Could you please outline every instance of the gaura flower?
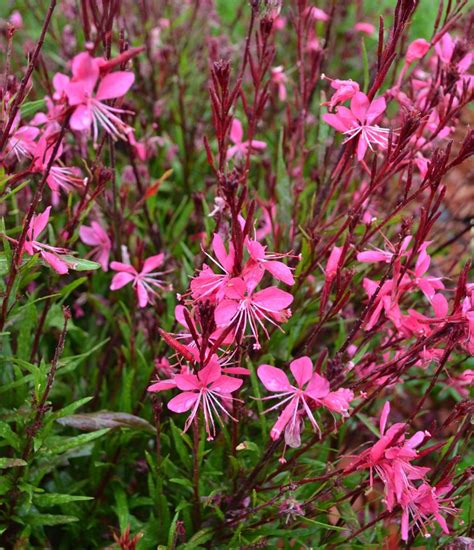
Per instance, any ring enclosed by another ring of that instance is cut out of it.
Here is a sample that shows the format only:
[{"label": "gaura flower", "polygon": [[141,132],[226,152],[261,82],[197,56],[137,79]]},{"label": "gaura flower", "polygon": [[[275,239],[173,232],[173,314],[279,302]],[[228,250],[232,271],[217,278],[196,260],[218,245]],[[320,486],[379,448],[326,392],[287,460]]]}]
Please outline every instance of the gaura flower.
[{"label": "gaura flower", "polygon": [[111,290],[117,290],[130,283],[135,289],[140,308],[145,307],[151,300],[151,296],[158,294],[156,289],[163,289],[168,287],[159,276],[166,272],[160,271],[153,271],[163,263],[164,258],[164,254],[162,253],[146,259],[140,272],[139,272],[130,264],[115,261],[110,264],[111,269],[118,272],[113,278],[110,287]]},{"label": "gaura flower", "polygon": [[367,96],[363,92],[358,92],[352,97],[350,109],[343,106],[339,106],[336,114],[327,113],[322,116],[323,120],[340,132],[347,136],[344,142],[345,143],[359,136],[357,148],[357,157],[359,161],[363,160],[368,147],[372,150],[374,145],[382,149],[386,149],[388,145],[388,135],[391,131],[387,128],[383,128],[373,123],[386,111],[386,103],[384,98],[380,97],[370,102]]},{"label": "gaura flower", "polygon": [[313,415],[312,408],[323,406],[334,412],[347,416],[350,402],[353,398],[353,392],[347,389],[341,388],[335,392],[331,392],[329,382],[326,378],[313,371],[313,364],[309,357],[305,356],[294,360],[290,364],[290,369],[296,382],[296,386],[291,384],[285,372],[281,369],[266,364],[259,366],[256,373],[266,389],[275,394],[262,399],[281,399],[281,402],[269,408],[266,412],[276,409],[287,403],[271,430],[270,435],[273,440],[277,440],[285,429],[285,442],[292,447],[298,447],[300,443],[301,422],[300,417],[307,416],[314,430],[321,431]]}]

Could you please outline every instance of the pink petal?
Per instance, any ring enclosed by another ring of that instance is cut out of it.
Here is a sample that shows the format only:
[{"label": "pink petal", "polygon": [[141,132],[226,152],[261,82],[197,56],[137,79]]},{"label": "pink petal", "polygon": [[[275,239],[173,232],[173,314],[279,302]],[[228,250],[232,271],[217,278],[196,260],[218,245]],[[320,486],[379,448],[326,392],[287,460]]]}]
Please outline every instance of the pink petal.
[{"label": "pink petal", "polygon": [[74,57],[72,63],[73,82],[81,82],[86,90],[91,93],[99,76],[99,66],[96,60],[87,52],[82,52]]},{"label": "pink petal", "polygon": [[173,378],[168,380],[163,380],[151,385],[147,388],[147,391],[152,392],[165,391],[176,387],[176,382]]},{"label": "pink petal", "polygon": [[87,131],[91,127],[92,121],[92,115],[91,111],[88,106],[84,105],[79,105],[75,110],[70,119],[70,125],[71,129],[78,131]]},{"label": "pink petal", "polygon": [[434,310],[435,314],[438,318],[444,319],[448,313],[449,307],[448,302],[444,295],[437,293],[431,300],[431,304]]},{"label": "pink petal", "polygon": [[277,440],[294,414],[294,412],[298,402],[297,399],[293,399],[283,410],[271,430],[270,435],[273,440]]},{"label": "pink petal", "polygon": [[350,109],[354,116],[362,123],[366,120],[367,113],[370,103],[368,97],[362,92],[356,92],[351,100]]},{"label": "pink petal", "polygon": [[240,388],[243,383],[243,380],[223,375],[210,385],[210,389],[218,393],[230,394]]},{"label": "pink petal", "polygon": [[257,150],[261,150],[266,149],[267,145],[266,142],[256,140],[252,140],[250,143],[251,148]]},{"label": "pink petal", "polygon": [[314,373],[311,378],[310,382],[306,388],[305,393],[313,399],[318,400],[323,398],[328,395],[330,387],[329,381],[325,378],[317,373]]},{"label": "pink petal", "polygon": [[37,215],[33,217],[31,224],[32,230],[32,240],[36,240],[37,238],[47,226],[50,216],[51,206],[48,206],[42,213]]},{"label": "pink petal", "polygon": [[[340,132],[345,132],[354,126],[358,124],[354,117],[347,108],[343,107],[339,107],[337,114],[326,113],[322,115],[322,119],[328,124]],[[347,112],[350,113],[350,116],[343,116],[341,111],[345,108]]]},{"label": "pink petal", "polygon": [[287,376],[284,371],[278,368],[269,365],[263,364],[257,369],[257,373],[258,377],[265,387],[268,390],[272,392],[280,392],[291,391],[292,388]]},{"label": "pink petal", "polygon": [[345,388],[341,388],[334,392],[330,392],[327,396],[323,398],[323,402],[326,407],[331,411],[336,412],[345,416],[349,409],[350,403],[353,399],[354,395],[352,391]]},{"label": "pink petal", "polygon": [[110,290],[118,290],[135,279],[134,275],[124,272],[120,272],[115,275],[112,279],[110,287]]},{"label": "pink petal", "polygon": [[137,280],[136,285],[136,292],[138,300],[139,305],[142,309],[143,308],[148,304],[149,300],[148,292],[143,284],[140,280]]},{"label": "pink petal", "polygon": [[243,135],[243,130],[241,122],[236,118],[235,117],[232,121],[230,133],[230,137],[231,141],[235,144],[239,144],[242,143]]},{"label": "pink petal", "polygon": [[201,383],[206,386],[218,380],[221,375],[221,367],[217,361],[211,361],[209,364],[198,372],[197,375]]},{"label": "pink petal", "polygon": [[287,265],[282,262],[278,261],[266,261],[264,264],[265,269],[267,269],[276,279],[285,283],[292,286],[295,282],[291,269]]},{"label": "pink petal", "polygon": [[384,97],[379,97],[373,100],[370,105],[367,112],[366,117],[366,121],[371,125],[379,116],[385,112],[386,108],[386,102]]},{"label": "pink petal", "polygon": [[360,161],[364,159],[368,146],[367,141],[362,137],[364,136],[360,135],[357,147],[357,159]]},{"label": "pink petal", "polygon": [[162,265],[164,257],[164,253],[160,253],[160,254],[147,258],[144,263],[143,266],[141,273],[144,274],[152,272],[158,267]]},{"label": "pink petal", "polygon": [[96,232],[93,228],[84,225],[79,228],[79,235],[82,241],[86,244],[92,246],[96,246],[101,244],[101,241],[98,236]]},{"label": "pink petal", "polygon": [[133,72],[118,71],[106,75],[100,82],[97,92],[96,97],[99,100],[104,100],[118,98],[126,94],[134,82],[135,76]]},{"label": "pink petal", "polygon": [[200,383],[198,378],[195,374],[186,373],[184,374],[180,374],[176,375],[174,379],[177,387],[181,390],[186,390],[184,391],[193,390],[198,390],[200,387]]},{"label": "pink petal", "polygon": [[168,408],[172,411],[177,413],[181,413],[189,411],[195,404],[199,397],[199,393],[188,392],[184,392],[171,399],[168,403]]},{"label": "pink petal", "polygon": [[280,311],[288,307],[293,301],[293,296],[290,294],[276,287],[269,287],[254,294],[253,298],[253,302],[263,308],[272,311]]},{"label": "pink petal", "polygon": [[52,82],[55,92],[59,95],[61,95],[65,90],[70,81],[69,77],[61,73],[56,73],[53,78]]},{"label": "pink petal", "polygon": [[223,299],[217,306],[214,313],[215,320],[217,327],[223,327],[228,326],[231,321],[238,310],[238,304],[235,300]]},{"label": "pink petal", "polygon": [[233,271],[234,257],[234,251],[231,245],[228,255],[223,242],[223,241],[219,234],[215,233],[213,237],[212,246],[215,255],[218,261],[223,267],[225,271],[229,273]]},{"label": "pink petal", "polygon": [[293,360],[290,364],[290,369],[299,387],[302,388],[304,384],[310,380],[312,376],[313,372],[313,364],[310,358],[306,356]]},{"label": "pink petal", "polygon": [[385,432],[386,425],[388,417],[390,413],[390,402],[386,401],[388,402],[385,402],[384,407],[383,407],[380,419],[380,432],[382,436]]},{"label": "pink petal", "polygon": [[41,256],[58,274],[62,275],[68,273],[68,265],[57,256],[49,252],[41,251]]},{"label": "pink petal", "polygon": [[135,275],[137,275],[137,273],[135,269],[132,265],[120,262],[114,261],[110,263],[110,265],[113,270],[117,271],[121,271]]},{"label": "pink petal", "polygon": [[387,252],[369,251],[365,251],[357,254],[357,261],[365,263],[374,263],[383,261],[388,263],[393,255]]}]

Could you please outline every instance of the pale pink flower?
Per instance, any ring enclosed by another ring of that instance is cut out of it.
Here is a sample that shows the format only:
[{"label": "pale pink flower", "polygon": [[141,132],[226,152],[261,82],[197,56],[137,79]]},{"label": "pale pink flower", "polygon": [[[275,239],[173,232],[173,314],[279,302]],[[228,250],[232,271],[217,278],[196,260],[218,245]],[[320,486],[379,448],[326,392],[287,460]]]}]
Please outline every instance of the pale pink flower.
[{"label": "pale pink flower", "polygon": [[256,140],[247,141],[243,141],[243,130],[241,122],[238,119],[233,118],[229,137],[234,145],[229,148],[227,152],[227,160],[233,157],[240,158],[246,157],[249,151],[251,152],[260,150],[264,150],[267,146],[265,142]]},{"label": "pale pink flower", "polygon": [[388,145],[388,139],[389,129],[380,127],[373,123],[386,111],[386,103],[384,98],[380,97],[370,102],[367,96],[363,92],[358,92],[352,97],[350,109],[343,106],[338,107],[337,114],[327,113],[322,116],[323,120],[330,125],[347,136],[344,143],[348,142],[358,136],[357,157],[359,161],[364,158],[367,148],[373,149],[373,144],[382,149],[386,149]]},{"label": "pale pink flower", "polygon": [[9,20],[10,24],[17,29],[21,29],[23,26],[23,19],[21,14],[18,10],[14,10],[11,14]]},{"label": "pale pink flower", "polygon": [[97,222],[93,221],[90,226],[82,225],[79,230],[79,234],[82,241],[86,244],[94,247],[92,254],[93,259],[99,263],[104,271],[108,271],[109,258],[112,245],[111,241],[107,233]]},{"label": "pale pink flower", "polygon": [[366,33],[364,34],[370,35],[374,34],[376,29],[374,25],[370,23],[366,22],[359,22],[354,25],[354,29],[359,32]]},{"label": "pale pink flower", "polygon": [[235,421],[221,401],[228,402],[233,399],[231,394],[240,388],[243,382],[242,380],[222,374],[222,369],[217,361],[213,361],[195,374],[189,372],[178,374],[171,379],[161,381],[150,386],[147,391],[153,392],[167,390],[176,387],[182,392],[168,402],[168,407],[172,412],[183,413],[192,410],[186,421],[184,431],[188,430],[197,413],[200,406],[203,412],[208,440],[213,440],[216,434],[215,419],[220,420],[222,413]]},{"label": "pale pink flower", "polygon": [[305,356],[294,360],[290,363],[290,368],[297,385],[291,385],[285,371],[270,365],[262,365],[258,367],[257,374],[260,380],[267,390],[275,394],[262,399],[281,399],[281,402],[269,408],[265,413],[286,405],[272,428],[270,435],[273,440],[277,440],[285,429],[285,443],[291,447],[298,447],[300,443],[301,421],[302,417],[307,416],[314,430],[320,432],[319,427],[314,417],[311,409],[317,406],[324,406],[334,412],[347,416],[350,402],[353,398],[353,393],[349,390],[342,388],[335,392],[331,392],[328,380],[315,372],[311,359]]},{"label": "pale pink flower", "polygon": [[49,205],[44,212],[33,216],[29,227],[24,245],[25,251],[32,256],[39,253],[43,260],[53,268],[58,274],[62,275],[68,273],[69,267],[72,264],[60,256],[69,253],[66,249],[55,247],[42,243],[37,240],[48,224],[51,208]]},{"label": "pale pink flower", "polygon": [[[97,140],[99,126],[103,127],[105,131],[115,139],[127,139],[127,135],[132,129],[124,123],[117,115],[127,113],[122,109],[116,108],[109,105],[103,101],[123,97],[133,84],[135,78],[133,72],[119,71],[107,74],[100,79],[101,60],[94,58],[87,52],[83,52],[74,57],[72,64],[73,77],[64,88],[70,105],[75,108],[70,120],[70,125],[73,130],[84,132],[88,132],[92,125],[94,144]],[[98,81],[99,83],[97,90],[95,90]]]},{"label": "pale pink flower", "polygon": [[111,290],[117,290],[130,283],[135,289],[140,308],[144,307],[151,301],[151,297],[157,294],[156,289],[162,289],[169,288],[160,277],[166,272],[160,271],[155,271],[155,269],[163,264],[164,254],[162,253],[146,259],[140,272],[137,271],[133,265],[114,261],[110,265],[111,269],[118,272],[113,278],[110,287]]},{"label": "pale pink flower", "polygon": [[268,339],[269,334],[265,326],[264,320],[279,328],[279,324],[286,321],[291,314],[291,310],[287,309],[294,299],[292,295],[276,287],[269,287],[254,293],[254,290],[260,281],[253,276],[249,279],[233,278],[229,281],[225,290],[225,298],[219,302],[215,310],[215,321],[218,328],[233,326],[236,334],[240,333],[244,334],[248,326],[255,341],[253,349],[261,349],[258,334],[258,328],[261,327]]}]

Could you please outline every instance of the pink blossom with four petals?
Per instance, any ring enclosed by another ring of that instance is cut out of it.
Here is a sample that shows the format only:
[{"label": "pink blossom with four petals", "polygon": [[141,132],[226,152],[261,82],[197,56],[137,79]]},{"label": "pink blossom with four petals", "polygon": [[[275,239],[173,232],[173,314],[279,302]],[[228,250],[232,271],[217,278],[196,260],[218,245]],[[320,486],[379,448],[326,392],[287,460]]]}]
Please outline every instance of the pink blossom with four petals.
[{"label": "pink blossom with four petals", "polygon": [[82,241],[89,246],[93,246],[92,255],[93,259],[99,263],[104,271],[108,271],[109,258],[112,245],[111,241],[106,231],[97,222],[93,221],[90,226],[82,225],[79,230],[79,235]]},{"label": "pink blossom with four petals", "polygon": [[256,140],[247,141],[243,141],[243,128],[241,122],[235,118],[232,121],[230,133],[229,137],[234,145],[229,148],[227,152],[227,159],[230,159],[234,157],[239,158],[245,158],[249,152],[251,153],[255,151],[264,150],[267,146],[265,142]]},{"label": "pink blossom with four petals", "polygon": [[110,265],[111,269],[118,272],[113,278],[110,287],[111,290],[117,290],[130,283],[135,289],[139,305],[143,309],[151,300],[151,296],[158,294],[156,289],[163,289],[169,286],[159,277],[166,272],[160,271],[155,271],[155,269],[163,264],[164,254],[162,253],[146,259],[140,272],[137,271],[135,267],[130,264],[114,261]]}]

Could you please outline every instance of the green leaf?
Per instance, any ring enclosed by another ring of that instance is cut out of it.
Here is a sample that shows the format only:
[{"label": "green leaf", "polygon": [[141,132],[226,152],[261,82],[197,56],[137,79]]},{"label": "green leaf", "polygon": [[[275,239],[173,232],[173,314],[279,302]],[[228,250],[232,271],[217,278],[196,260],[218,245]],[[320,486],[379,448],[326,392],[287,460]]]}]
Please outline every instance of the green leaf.
[{"label": "green leaf", "polygon": [[102,267],[98,263],[93,261],[79,258],[69,255],[61,255],[61,259],[65,261],[72,270],[79,271],[87,271],[96,270]]},{"label": "green leaf", "polygon": [[52,526],[65,524],[72,523],[78,521],[78,518],[74,516],[62,515],[45,514],[41,514],[35,513],[34,515],[30,515],[23,518],[25,523],[25,524],[35,526]]},{"label": "green leaf", "polygon": [[190,448],[185,445],[184,440],[187,436],[179,429],[177,427],[172,419],[170,419],[172,437],[178,454],[180,458],[182,463],[189,468],[191,467],[191,453]]},{"label": "green leaf", "polygon": [[21,118],[24,119],[31,117],[38,112],[45,109],[45,99],[40,99],[34,101],[26,102],[21,105]]},{"label": "green leaf", "polygon": [[93,497],[78,495],[73,495],[54,493],[46,493],[44,494],[36,494],[33,496],[33,500],[36,505],[40,507],[49,507],[51,506],[67,504],[71,502],[93,500]]},{"label": "green leaf", "polygon": [[107,428],[94,432],[72,437],[51,437],[45,441],[45,445],[49,453],[54,454],[59,454],[74,448],[85,445],[101,437],[111,430]]}]

